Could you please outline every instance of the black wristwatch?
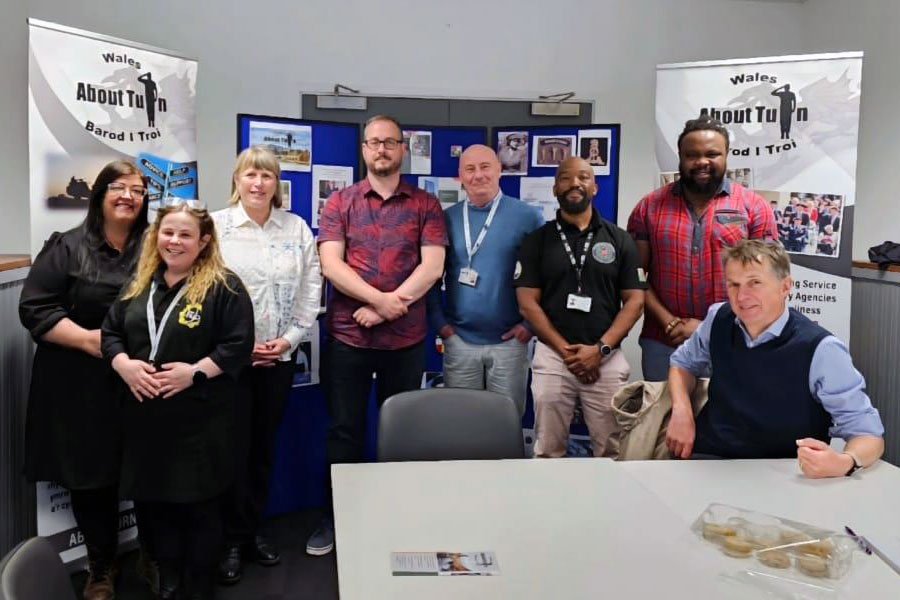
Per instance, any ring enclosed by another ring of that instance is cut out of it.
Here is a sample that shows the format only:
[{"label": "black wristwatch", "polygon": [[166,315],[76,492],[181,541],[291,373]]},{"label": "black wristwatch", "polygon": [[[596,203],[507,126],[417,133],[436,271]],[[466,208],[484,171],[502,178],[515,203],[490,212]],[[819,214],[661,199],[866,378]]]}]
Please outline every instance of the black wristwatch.
[{"label": "black wristwatch", "polygon": [[601,356],[604,358],[608,357],[612,353],[613,349],[611,346],[600,341],[597,344],[600,350]]},{"label": "black wristwatch", "polygon": [[196,385],[207,381],[208,377],[206,373],[199,367],[195,365],[193,372],[192,380],[194,385]]},{"label": "black wristwatch", "polygon": [[853,466],[845,473],[845,476],[851,476],[857,471],[863,468],[863,465],[859,461],[857,457],[853,454],[845,451],[844,454],[850,456],[853,462]]}]

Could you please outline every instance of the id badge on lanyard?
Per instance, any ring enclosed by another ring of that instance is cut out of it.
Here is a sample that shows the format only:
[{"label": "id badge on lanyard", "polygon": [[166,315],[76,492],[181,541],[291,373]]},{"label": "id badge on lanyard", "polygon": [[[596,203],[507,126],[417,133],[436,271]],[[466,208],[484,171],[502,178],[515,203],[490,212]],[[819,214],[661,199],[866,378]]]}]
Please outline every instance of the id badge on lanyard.
[{"label": "id badge on lanyard", "polygon": [[188,282],[185,283],[175,296],[164,313],[157,328],[153,306],[153,299],[158,285],[153,280],[150,290],[146,306],[146,312],[148,331],[151,347],[148,362],[154,364],[163,332],[172,313],[179,301],[185,294],[187,290]]},{"label": "id badge on lanyard", "polygon": [[567,303],[566,305],[567,309],[588,313],[590,312],[592,299],[588,296],[581,295],[576,293],[570,293],[567,297]]},{"label": "id badge on lanyard", "polygon": [[475,254],[480,248],[491,225],[502,198],[502,196],[494,201],[489,212],[485,222],[480,231],[473,246],[471,239],[468,208],[469,208],[468,201],[465,202],[463,209],[463,217],[464,233],[466,248],[468,259],[468,267],[461,268],[458,280],[460,284],[472,287],[476,287],[479,276],[478,272],[472,267],[472,261]]},{"label": "id badge on lanyard", "polygon": [[556,226],[565,251],[576,274],[577,288],[577,292],[568,294],[566,304],[566,309],[586,313],[590,313],[592,302],[592,298],[583,293],[582,280],[582,274],[586,258],[594,235],[593,230],[589,233],[584,243],[581,255],[580,260],[576,260],[575,255],[558,221],[557,220]]}]

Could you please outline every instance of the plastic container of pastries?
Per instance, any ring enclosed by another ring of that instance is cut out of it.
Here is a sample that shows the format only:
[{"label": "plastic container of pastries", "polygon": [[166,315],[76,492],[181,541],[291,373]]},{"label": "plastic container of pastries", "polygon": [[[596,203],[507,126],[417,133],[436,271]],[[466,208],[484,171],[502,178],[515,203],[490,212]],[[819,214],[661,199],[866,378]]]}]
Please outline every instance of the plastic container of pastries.
[{"label": "plastic container of pastries", "polygon": [[693,525],[692,529],[706,542],[719,548],[722,553],[729,557],[741,560],[746,568],[761,570],[776,576],[794,579],[840,580],[851,570],[854,551],[860,548],[853,538],[806,524],[727,505],[710,504]]}]

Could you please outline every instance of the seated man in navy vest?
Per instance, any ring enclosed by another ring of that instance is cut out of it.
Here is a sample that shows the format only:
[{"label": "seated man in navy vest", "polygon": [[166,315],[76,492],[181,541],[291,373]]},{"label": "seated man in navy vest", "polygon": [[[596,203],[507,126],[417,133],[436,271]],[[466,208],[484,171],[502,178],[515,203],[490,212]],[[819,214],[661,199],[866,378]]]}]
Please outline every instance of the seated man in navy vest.
[{"label": "seated man in navy vest", "polygon": [[[673,407],[666,442],[673,456],[680,458],[797,458],[806,477],[817,478],[848,475],[877,461],[884,451],[882,420],[865,392],[865,380],[855,368],[845,344],[786,304],[793,285],[788,254],[780,243],[760,240],[742,240],[724,253],[728,302],[711,305],[706,318],[691,337],[671,355],[668,381]],[[696,375],[711,367],[708,402],[694,419],[690,397],[696,383]],[[846,449],[840,454],[828,446],[831,436],[846,439]]]}]

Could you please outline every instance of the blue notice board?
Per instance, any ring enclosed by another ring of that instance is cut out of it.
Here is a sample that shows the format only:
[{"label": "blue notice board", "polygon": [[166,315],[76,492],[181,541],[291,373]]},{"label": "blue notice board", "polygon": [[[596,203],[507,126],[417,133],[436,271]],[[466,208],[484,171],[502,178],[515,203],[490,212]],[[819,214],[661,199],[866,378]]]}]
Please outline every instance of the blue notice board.
[{"label": "blue notice board", "polygon": [[539,203],[543,205],[545,216],[557,202],[553,196],[537,198],[523,197],[522,177],[535,178],[554,178],[559,160],[565,156],[578,155],[588,159],[594,165],[598,191],[593,203],[602,216],[613,223],[617,223],[621,126],[617,124],[593,124],[580,126],[507,126],[494,128],[492,132],[492,144],[500,157],[502,166],[501,188],[505,194],[519,198],[530,203]]}]

